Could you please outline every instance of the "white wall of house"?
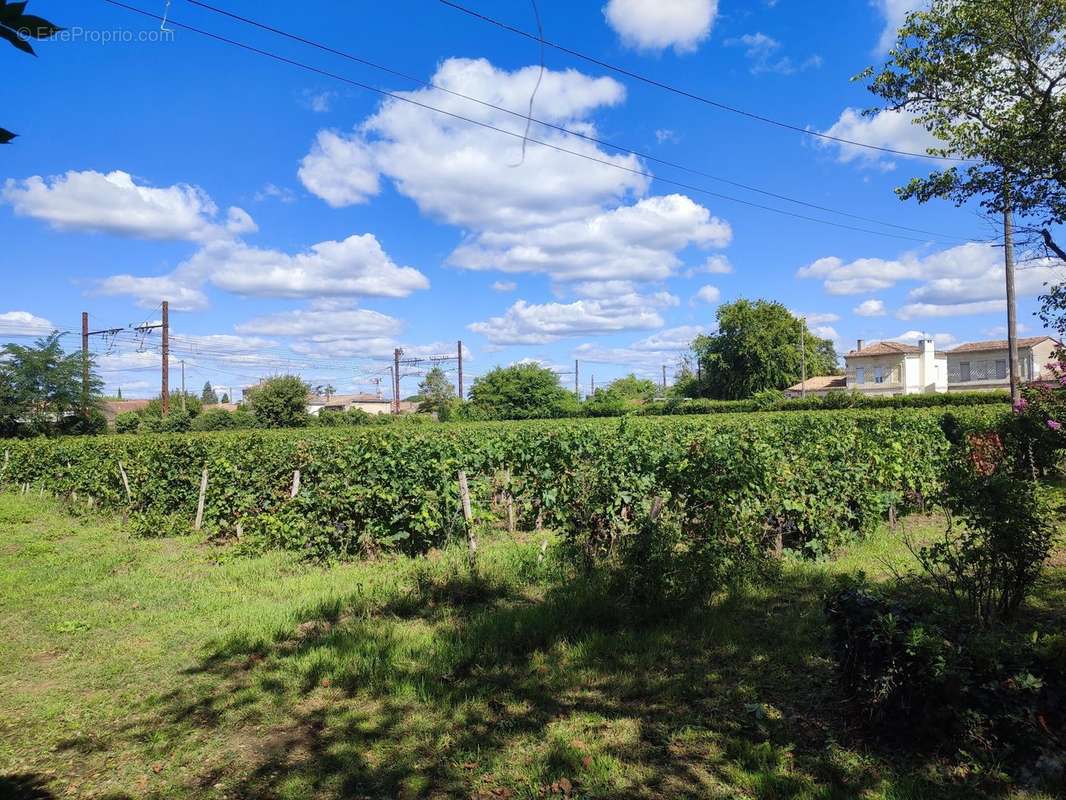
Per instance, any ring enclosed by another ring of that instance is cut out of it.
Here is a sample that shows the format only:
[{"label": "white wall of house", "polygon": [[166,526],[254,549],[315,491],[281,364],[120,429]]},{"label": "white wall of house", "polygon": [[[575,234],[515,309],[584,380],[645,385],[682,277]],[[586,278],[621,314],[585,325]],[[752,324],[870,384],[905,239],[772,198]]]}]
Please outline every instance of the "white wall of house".
[{"label": "white wall of house", "polygon": [[848,389],[875,396],[886,396],[938,392],[942,393],[948,391],[948,361],[946,356],[935,352],[933,342],[927,340],[921,344],[922,350],[918,353],[865,356],[850,356],[846,358],[847,367]]},{"label": "white wall of house", "polygon": [[848,389],[872,395],[891,395],[904,393],[907,371],[904,356],[899,354],[892,355],[847,357],[847,367]]},{"label": "white wall of house", "polygon": [[350,404],[348,408],[357,408],[371,414],[386,414],[391,412],[391,401],[383,399],[382,400],[366,401],[357,401]]}]

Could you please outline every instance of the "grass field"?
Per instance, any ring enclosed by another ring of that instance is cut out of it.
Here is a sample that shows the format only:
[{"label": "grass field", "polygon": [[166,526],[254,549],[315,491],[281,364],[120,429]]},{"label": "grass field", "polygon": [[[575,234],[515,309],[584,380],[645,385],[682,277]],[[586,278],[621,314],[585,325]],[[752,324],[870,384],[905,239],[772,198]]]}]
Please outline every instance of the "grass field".
[{"label": "grass field", "polygon": [[[194,538],[131,539],[114,520],[76,518],[49,500],[0,494],[0,798],[715,798],[1046,798],[936,761],[917,761],[864,737],[846,714],[823,639],[821,594],[834,573],[863,570],[881,577],[910,560],[898,534],[884,530],[825,564],[788,564],[774,585],[729,596],[690,616],[634,620],[594,581],[558,581],[560,569],[541,553],[541,537],[488,538],[482,547],[481,580],[471,580],[460,549],[432,552],[427,558],[315,567],[282,553],[239,559]],[[1060,559],[1040,585],[1037,612],[1066,615],[1066,567]],[[939,521],[929,518],[905,523],[916,536],[929,535]]]}]

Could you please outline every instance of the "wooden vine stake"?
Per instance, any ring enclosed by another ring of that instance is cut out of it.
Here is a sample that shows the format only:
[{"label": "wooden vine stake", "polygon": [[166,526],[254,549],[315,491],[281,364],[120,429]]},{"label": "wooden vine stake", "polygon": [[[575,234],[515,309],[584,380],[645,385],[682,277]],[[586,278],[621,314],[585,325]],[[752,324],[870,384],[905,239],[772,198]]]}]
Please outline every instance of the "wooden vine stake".
[{"label": "wooden vine stake", "polygon": [[510,470],[505,470],[504,477],[506,497],[507,519],[508,532],[514,534],[516,529],[514,499],[511,490],[511,474]]},{"label": "wooden vine stake", "polygon": [[121,461],[118,464],[118,465],[128,504],[132,504],[132,497],[127,474]]},{"label": "wooden vine stake", "polygon": [[202,526],[207,486],[208,484],[208,471],[205,465],[202,474],[198,503],[194,529],[198,531]]},{"label": "wooden vine stake", "polygon": [[467,478],[465,471],[461,470],[457,472],[463,513],[467,528],[469,553],[472,561],[476,558],[477,546],[477,540],[474,530],[472,510],[469,490]]},{"label": "wooden vine stake", "polygon": [[290,498],[295,498],[299,492],[301,479],[301,474],[299,469],[294,470],[291,488]]}]

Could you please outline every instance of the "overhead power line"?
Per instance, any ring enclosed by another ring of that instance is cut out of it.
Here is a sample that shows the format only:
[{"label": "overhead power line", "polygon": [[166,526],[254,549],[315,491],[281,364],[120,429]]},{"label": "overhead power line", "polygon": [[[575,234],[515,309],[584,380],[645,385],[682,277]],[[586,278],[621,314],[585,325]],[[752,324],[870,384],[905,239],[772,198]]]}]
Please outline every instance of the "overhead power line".
[{"label": "overhead power line", "polygon": [[[186,0],[191,4],[254,27],[403,79],[423,87],[435,90],[577,138],[658,164],[783,201],[856,220],[940,238],[968,241],[970,237],[962,237],[889,222],[814,203],[723,177],[639,150],[540,119],[532,115],[532,105],[528,112],[520,112],[462,92],[456,91],[435,83],[288,31],[198,0]],[[528,139],[528,125],[524,135]]]},{"label": "overhead power line", "polygon": [[[897,239],[922,242],[926,239],[840,223],[785,210],[717,192],[703,187],[655,175],[645,170],[626,166],[528,136],[526,141],[628,173],[693,192],[781,215],[841,229]],[[168,24],[262,56],[283,63],[369,91],[394,100],[427,110],[520,140],[524,139],[523,134],[517,133],[386,90],[217,34],[171,19]],[[109,4],[158,21],[162,18],[158,15],[126,4],[117,0],[103,0]]]},{"label": "overhead power line", "polygon": [[896,155],[928,159],[960,162],[969,160],[963,158],[908,151],[866,143],[832,135],[789,123],[764,115],[735,107],[597,58],[572,48],[556,43],[450,0],[437,0],[443,5],[512,33],[532,40],[554,49],[625,76],[721,110],[791,131],[833,142]]}]

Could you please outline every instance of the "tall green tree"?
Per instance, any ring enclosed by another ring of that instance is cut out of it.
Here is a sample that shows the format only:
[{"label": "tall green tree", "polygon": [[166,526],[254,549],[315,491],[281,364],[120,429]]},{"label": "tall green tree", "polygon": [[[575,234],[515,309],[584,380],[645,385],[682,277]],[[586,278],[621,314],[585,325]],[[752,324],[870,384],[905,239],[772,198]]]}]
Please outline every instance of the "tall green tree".
[{"label": "tall green tree", "polygon": [[219,403],[219,399],[217,393],[208,380],[204,385],[200,398],[202,405],[215,405]]},{"label": "tall green tree", "polygon": [[833,374],[837,368],[837,356],[831,340],[817,337],[809,332],[804,321],[795,317],[780,303],[762,300],[752,301],[743,299],[719,307],[717,313],[718,333],[698,336],[692,345],[698,365],[699,380],[689,380],[689,390],[693,395],[722,399],[744,399],[769,389],[784,389],[800,380],[805,359],[807,376]]},{"label": "tall green tree", "polygon": [[[174,390],[169,393],[169,408],[171,414],[181,413],[190,419],[197,417],[202,411],[202,401],[194,395],[187,395],[183,396],[181,390]],[[162,418],[162,406],[161,397],[157,396],[148,403],[143,412],[146,416]]]},{"label": "tall green tree", "polygon": [[960,205],[976,198],[987,212],[998,216],[1008,209],[1052,252],[1066,261],[1066,249],[1054,230],[1066,220],[1066,0],[932,0],[927,10],[909,13],[885,64],[879,69],[870,68],[857,77],[873,79],[868,88],[885,102],[882,108],[905,111],[944,144],[931,152],[964,160],[914,179],[896,191],[900,197],[925,202],[934,198],[949,199]]},{"label": "tall green tree", "polygon": [[64,432],[90,432],[98,428],[98,406],[103,384],[94,371],[91,360],[88,391],[90,407],[82,412],[82,358],[79,352],[65,353],[61,345],[59,333],[54,333],[28,346],[11,343],[0,349],[0,432],[4,435],[51,435]]},{"label": "tall green tree", "polygon": [[[0,0],[0,38],[21,51],[30,55],[36,55],[30,39],[41,40],[49,38],[62,29],[41,17],[24,13],[28,2],[12,0]],[[0,126],[0,144],[8,144],[18,135]]]},{"label": "tall green tree", "polygon": [[434,412],[438,413],[444,408],[449,406],[455,396],[455,391],[453,385],[444,372],[439,366],[434,366],[426,374],[419,386],[418,395],[420,399],[418,408],[419,412]]},{"label": "tall green tree", "polygon": [[480,419],[515,419],[556,418],[579,414],[579,403],[574,394],[561,386],[558,377],[552,371],[537,364],[525,363],[495,369],[475,380],[470,390],[467,414]]},{"label": "tall green tree", "polygon": [[638,379],[634,372],[613,381],[606,387],[627,400],[645,402],[654,398],[659,388],[654,381],[646,379]]},{"label": "tall green tree", "polygon": [[294,374],[269,378],[253,388],[247,389],[245,396],[257,421],[263,426],[275,428],[292,427],[302,427],[308,424],[307,402],[310,386]]}]

